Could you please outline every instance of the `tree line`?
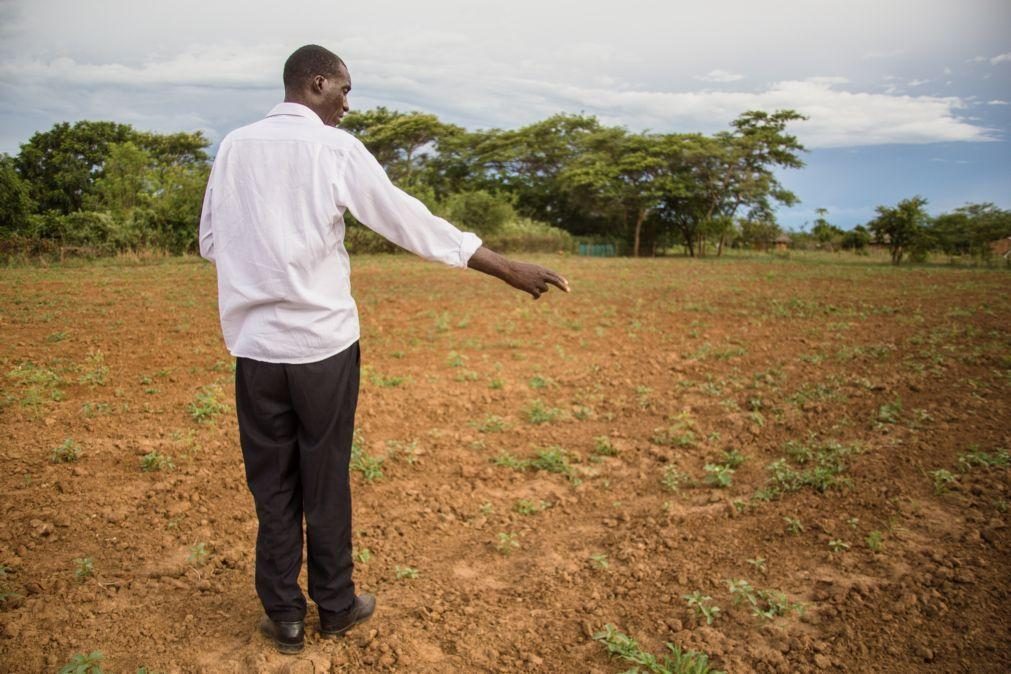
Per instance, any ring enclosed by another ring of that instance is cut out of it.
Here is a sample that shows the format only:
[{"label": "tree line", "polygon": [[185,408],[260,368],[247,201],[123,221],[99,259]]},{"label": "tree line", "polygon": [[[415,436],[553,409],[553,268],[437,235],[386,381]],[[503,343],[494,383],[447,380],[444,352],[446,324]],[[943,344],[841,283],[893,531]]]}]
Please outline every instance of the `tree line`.
[{"label": "tree line", "polygon": [[[722,133],[633,133],[621,127],[603,125],[594,116],[562,114],[513,130],[468,130],[424,113],[394,111],[381,107],[345,116],[341,127],[357,136],[377,158],[394,182],[426,203],[434,212],[502,247],[511,248],[533,240],[552,250],[570,245],[573,239],[614,243],[621,252],[640,257],[680,246],[691,256],[721,254],[726,246],[765,247],[782,233],[773,216],[778,205],[795,205],[799,200],[777,180],[779,170],[801,168],[804,148],[787,127],[804,117],[791,110],[744,112]],[[210,164],[209,141],[200,133],[154,134],[110,121],[62,123],[32,136],[15,157],[0,156],[0,246],[43,251],[46,246],[82,246],[105,252],[154,247],[177,253],[195,251],[200,208]],[[919,197],[880,209],[877,219],[847,233],[829,224],[822,213],[808,237],[827,245],[860,249],[875,241],[889,243],[895,262],[933,248],[983,255],[985,238],[1007,236],[1008,213],[988,204],[972,205],[935,219],[927,217]],[[355,250],[380,250],[389,244],[349,219],[348,243]]]}]

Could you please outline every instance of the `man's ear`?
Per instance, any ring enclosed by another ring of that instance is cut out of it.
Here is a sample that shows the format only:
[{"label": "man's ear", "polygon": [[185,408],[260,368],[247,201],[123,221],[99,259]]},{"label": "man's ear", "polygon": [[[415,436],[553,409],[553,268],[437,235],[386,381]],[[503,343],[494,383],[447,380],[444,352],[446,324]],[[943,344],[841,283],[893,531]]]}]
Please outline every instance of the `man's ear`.
[{"label": "man's ear", "polygon": [[313,78],[311,85],[313,93],[322,93],[324,84],[326,79],[323,75],[318,75]]}]

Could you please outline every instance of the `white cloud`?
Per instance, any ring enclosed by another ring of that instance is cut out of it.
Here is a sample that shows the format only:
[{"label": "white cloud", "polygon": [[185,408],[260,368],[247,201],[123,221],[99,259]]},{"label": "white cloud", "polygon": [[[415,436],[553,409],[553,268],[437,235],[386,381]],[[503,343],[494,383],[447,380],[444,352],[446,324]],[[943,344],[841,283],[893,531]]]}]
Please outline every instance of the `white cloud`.
[{"label": "white cloud", "polygon": [[991,100],[986,104],[991,105],[1009,105],[1008,101],[996,99],[992,100]]},{"label": "white cloud", "polygon": [[1000,54],[993,57],[989,60],[992,65],[996,65],[1000,63],[1007,62],[1011,62],[1011,52],[1007,52]]},{"label": "white cloud", "polygon": [[930,80],[926,79],[914,79],[907,82],[907,86],[912,87],[917,87],[930,82]]},{"label": "white cloud", "polygon": [[[357,57],[351,64],[356,94],[351,95],[353,108],[383,104],[394,108],[425,110],[470,127],[516,127],[558,112],[587,112],[610,124],[622,124],[634,130],[709,132],[726,129],[729,122],[746,110],[794,109],[810,118],[793,127],[800,140],[810,148],[952,141],[982,141],[994,139],[995,132],[958,115],[968,101],[959,97],[917,96],[849,90],[847,78],[836,76],[781,80],[758,90],[719,91],[616,85],[599,76],[557,78],[538,63],[528,64],[456,58],[467,50],[467,39],[457,36],[442,36],[444,49],[433,53],[424,40],[384,50],[366,40],[345,42]],[[267,109],[281,94],[279,66],[286,55],[284,46],[270,44],[252,48],[221,46],[188,49],[176,55],[132,65],[113,63],[80,63],[70,58],[0,62],[0,85],[19,91],[30,108],[46,111],[55,119],[68,119],[68,114],[139,119],[199,121],[200,127],[219,132],[236,119],[236,112]],[[708,81],[732,82],[743,76],[716,70],[707,74]],[[53,85],[65,95],[58,101],[52,100]],[[585,56],[596,53],[590,45],[583,50]]]},{"label": "white cloud", "polygon": [[723,83],[738,81],[744,78],[742,74],[735,73],[720,69],[714,69],[705,75],[699,76],[694,76],[697,80],[710,82]]}]

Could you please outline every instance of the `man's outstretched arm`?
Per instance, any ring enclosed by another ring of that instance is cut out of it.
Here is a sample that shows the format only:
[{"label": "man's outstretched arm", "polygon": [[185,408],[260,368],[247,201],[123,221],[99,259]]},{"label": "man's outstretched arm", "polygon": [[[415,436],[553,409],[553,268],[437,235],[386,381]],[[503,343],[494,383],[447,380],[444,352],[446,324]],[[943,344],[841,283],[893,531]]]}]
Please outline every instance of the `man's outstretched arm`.
[{"label": "man's outstretched arm", "polygon": [[517,289],[531,294],[534,300],[549,290],[549,283],[566,292],[570,292],[567,279],[552,271],[536,264],[513,261],[481,245],[467,263],[468,268],[477,270],[500,279]]}]

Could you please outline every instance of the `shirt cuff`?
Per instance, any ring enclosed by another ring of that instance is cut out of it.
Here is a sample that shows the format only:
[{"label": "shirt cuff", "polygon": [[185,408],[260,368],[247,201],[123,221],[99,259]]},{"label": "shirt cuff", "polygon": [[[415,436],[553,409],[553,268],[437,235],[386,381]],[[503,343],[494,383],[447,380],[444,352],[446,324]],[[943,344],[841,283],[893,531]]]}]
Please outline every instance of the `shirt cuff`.
[{"label": "shirt cuff", "polygon": [[482,240],[474,234],[469,232],[464,232],[463,235],[460,248],[460,262],[458,266],[461,268],[467,268],[469,260],[473,255],[482,245]]}]

